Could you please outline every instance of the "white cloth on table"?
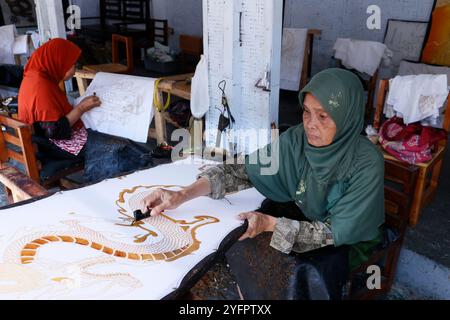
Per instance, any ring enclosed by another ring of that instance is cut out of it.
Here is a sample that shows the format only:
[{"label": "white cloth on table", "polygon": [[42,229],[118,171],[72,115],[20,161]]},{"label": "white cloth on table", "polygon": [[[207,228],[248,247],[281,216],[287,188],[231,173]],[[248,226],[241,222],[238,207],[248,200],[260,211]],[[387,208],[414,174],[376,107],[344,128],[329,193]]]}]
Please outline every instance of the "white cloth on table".
[{"label": "white cloth on table", "polygon": [[0,63],[7,64],[14,64],[15,62],[13,50],[14,43],[15,29],[15,25],[7,25],[5,26],[1,26],[0,29]]},{"label": "white cloth on table", "polygon": [[342,64],[347,68],[356,70],[367,74],[373,76],[380,65],[383,58],[387,58],[392,55],[392,53],[385,44],[379,42],[358,40],[346,38],[338,38],[334,46],[335,53],[334,57],[341,60]]},{"label": "white cloth on table", "polygon": [[443,105],[448,95],[447,75],[427,75],[398,76],[390,80],[390,87],[384,112],[387,118],[396,115],[403,118],[405,124],[421,121],[426,119],[432,125],[436,123],[440,115],[440,109]]},{"label": "white cloth on table", "polygon": [[300,84],[304,58],[305,48],[307,37],[308,29],[303,29],[283,28],[282,49],[280,79],[280,88],[285,90],[298,91]]}]

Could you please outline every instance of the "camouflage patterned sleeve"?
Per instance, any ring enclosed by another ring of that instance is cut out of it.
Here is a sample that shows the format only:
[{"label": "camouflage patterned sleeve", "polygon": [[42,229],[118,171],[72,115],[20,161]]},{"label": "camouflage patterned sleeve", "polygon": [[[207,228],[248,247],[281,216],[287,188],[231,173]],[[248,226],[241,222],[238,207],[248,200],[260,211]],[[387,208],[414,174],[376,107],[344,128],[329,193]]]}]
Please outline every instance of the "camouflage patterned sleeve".
[{"label": "camouflage patterned sleeve", "polygon": [[204,177],[208,179],[212,190],[209,196],[214,199],[221,199],[228,193],[240,191],[252,187],[251,183],[246,172],[244,164],[222,164],[224,165],[219,165],[208,168],[197,176],[197,179]]},{"label": "camouflage patterned sleeve", "polygon": [[299,221],[282,218],[278,218],[272,237],[270,245],[274,248],[284,253],[288,254],[292,251],[300,253],[314,250],[326,246],[335,244],[334,243],[330,224],[326,222],[313,222]]}]

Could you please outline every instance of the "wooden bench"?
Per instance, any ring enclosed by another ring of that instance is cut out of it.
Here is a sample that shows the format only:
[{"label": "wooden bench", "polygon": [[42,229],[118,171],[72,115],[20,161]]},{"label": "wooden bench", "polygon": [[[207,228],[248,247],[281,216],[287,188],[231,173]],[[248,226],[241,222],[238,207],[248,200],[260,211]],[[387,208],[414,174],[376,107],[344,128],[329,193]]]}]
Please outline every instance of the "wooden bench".
[{"label": "wooden bench", "polygon": [[[68,175],[83,170],[83,162],[66,160],[57,161],[43,165],[36,157],[37,147],[32,141],[33,130],[32,126],[7,116],[0,115],[0,169],[11,168],[10,160],[13,160],[24,167],[25,172],[32,180],[46,188],[50,188],[56,186],[64,187],[66,185],[62,179]],[[44,169],[45,176],[42,175]],[[9,195],[12,193],[7,190]]]}]

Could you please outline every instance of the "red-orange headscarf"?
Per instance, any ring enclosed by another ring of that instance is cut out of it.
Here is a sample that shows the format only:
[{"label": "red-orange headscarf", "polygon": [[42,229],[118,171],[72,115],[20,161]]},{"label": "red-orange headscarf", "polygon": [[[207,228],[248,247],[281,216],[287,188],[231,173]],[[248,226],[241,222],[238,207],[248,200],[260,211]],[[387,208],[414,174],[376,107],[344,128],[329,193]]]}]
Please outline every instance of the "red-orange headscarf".
[{"label": "red-orange headscarf", "polygon": [[[81,49],[73,43],[67,40],[61,39],[53,39],[44,44],[33,53],[24,70],[24,77],[19,92],[18,100],[19,110],[19,119],[24,122],[31,124],[42,121],[56,121],[69,113],[72,109],[64,92],[62,92],[58,85],[65,75],[76,62],[81,54]],[[73,128],[77,129],[82,125],[82,121],[78,121]]]}]

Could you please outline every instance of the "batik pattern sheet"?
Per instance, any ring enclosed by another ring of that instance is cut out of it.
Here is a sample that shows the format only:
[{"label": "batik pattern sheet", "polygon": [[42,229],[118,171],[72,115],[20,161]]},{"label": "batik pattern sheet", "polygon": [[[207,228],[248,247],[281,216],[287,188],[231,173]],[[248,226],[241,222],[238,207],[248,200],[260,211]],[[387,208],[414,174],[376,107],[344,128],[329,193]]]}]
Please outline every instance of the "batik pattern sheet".
[{"label": "batik pattern sheet", "polygon": [[99,72],[95,77],[87,89],[84,95],[76,100],[74,104],[78,104],[83,98],[96,94],[102,102],[100,107],[94,108],[82,115],[82,120],[86,127],[104,133],[127,138],[139,142],[145,143],[147,140],[149,127],[154,114],[153,103],[153,96],[155,79],[150,78]]},{"label": "batik pattern sheet", "polygon": [[240,213],[256,209],[264,198],[253,188],[230,195],[221,200],[214,200],[207,197],[198,198],[185,204],[174,210],[167,210],[161,216],[149,218],[133,224],[126,220],[138,206],[141,199],[159,186],[176,190],[193,182],[199,172],[199,165],[187,164],[171,164],[157,167],[83,188],[57,194],[33,203],[0,211],[0,299],[160,299],[178,288],[185,275],[199,262],[208,255],[216,251],[224,238],[243,223],[235,217]]}]

